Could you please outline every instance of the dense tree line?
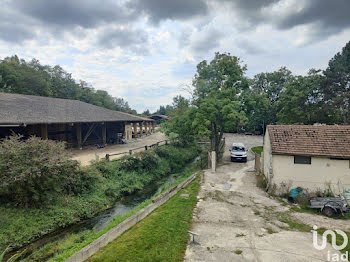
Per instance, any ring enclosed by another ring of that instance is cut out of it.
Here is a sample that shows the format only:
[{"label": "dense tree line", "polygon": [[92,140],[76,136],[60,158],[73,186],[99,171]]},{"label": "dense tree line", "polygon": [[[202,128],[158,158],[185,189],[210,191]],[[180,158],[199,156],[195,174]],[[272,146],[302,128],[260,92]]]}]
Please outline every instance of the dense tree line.
[{"label": "dense tree line", "polygon": [[[247,68],[239,58],[226,53],[222,54],[216,53],[214,59],[209,63],[205,60],[197,64],[197,72],[193,79],[193,95],[186,103],[186,111],[183,107],[180,114],[175,105],[159,108],[159,112],[168,108],[172,108],[168,112],[173,117],[166,127],[168,133],[177,133],[181,139],[191,141],[197,136],[205,136],[211,138],[213,150],[217,148],[223,132],[234,132],[239,131],[262,132],[267,124],[350,124],[350,42],[330,60],[326,71],[310,69],[307,75],[295,75],[284,66],[274,72],[256,74],[253,78],[248,78],[245,73]],[[178,100],[178,96],[174,101]]]},{"label": "dense tree line", "polygon": [[69,99],[74,99],[110,109],[130,113],[136,114],[136,111],[131,109],[127,101],[122,98],[114,98],[105,91],[101,90],[96,90],[84,81],[77,82],[73,79],[71,74],[67,72],[57,65],[53,67],[48,65],[42,65],[38,60],[34,59],[28,62],[23,59],[20,59],[16,56],[8,57],[0,61],[0,92],[16,93]]}]

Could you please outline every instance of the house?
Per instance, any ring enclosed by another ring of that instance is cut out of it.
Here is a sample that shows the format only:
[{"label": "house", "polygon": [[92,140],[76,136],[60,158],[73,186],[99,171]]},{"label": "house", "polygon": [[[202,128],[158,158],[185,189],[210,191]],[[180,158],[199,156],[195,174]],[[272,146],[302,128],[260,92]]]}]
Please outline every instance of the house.
[{"label": "house", "polygon": [[270,186],[275,184],[277,187],[283,183],[290,183],[293,188],[298,186],[309,189],[310,191],[323,190],[330,185],[332,189],[338,191],[339,187],[337,182],[340,182],[340,186],[350,189],[350,125],[268,125],[264,139],[263,160],[262,158],[263,167],[262,171],[266,178]]},{"label": "house", "polygon": [[139,134],[153,132],[154,128],[154,120],[141,117],[96,106],[91,104],[75,100],[7,93],[0,93],[0,139],[15,133],[28,137],[33,135],[47,139],[66,141],[68,146],[81,148],[83,145],[96,144],[105,145],[111,143],[119,143],[122,139],[127,140],[132,139],[133,133],[136,138]]}]

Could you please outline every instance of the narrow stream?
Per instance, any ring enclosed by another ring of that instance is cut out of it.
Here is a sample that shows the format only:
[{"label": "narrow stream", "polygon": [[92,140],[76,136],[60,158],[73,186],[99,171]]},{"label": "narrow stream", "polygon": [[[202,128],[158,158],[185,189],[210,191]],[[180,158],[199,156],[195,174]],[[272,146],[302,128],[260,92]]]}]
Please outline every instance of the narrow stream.
[{"label": "narrow stream", "polygon": [[104,227],[116,217],[127,213],[131,210],[135,208],[139,205],[146,200],[150,198],[157,193],[161,192],[162,188],[176,180],[173,174],[157,182],[152,183],[144,188],[144,189],[133,194],[125,197],[121,200],[115,203],[115,205],[111,208],[106,210],[94,217],[77,223],[62,229],[58,229],[55,231],[42,237],[26,246],[25,246],[18,250],[8,253],[5,257],[5,261],[15,254],[19,254],[22,253],[20,257],[21,260],[27,257],[32,254],[32,252],[44,246],[45,244],[62,239],[72,234],[78,233],[83,230],[89,230],[87,229],[98,231],[102,230]]}]

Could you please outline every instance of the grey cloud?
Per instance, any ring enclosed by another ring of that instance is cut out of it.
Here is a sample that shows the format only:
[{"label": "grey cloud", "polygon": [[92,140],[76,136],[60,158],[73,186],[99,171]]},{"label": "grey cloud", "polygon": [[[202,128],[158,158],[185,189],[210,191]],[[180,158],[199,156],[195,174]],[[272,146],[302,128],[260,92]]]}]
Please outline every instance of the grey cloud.
[{"label": "grey cloud", "polygon": [[1,39],[8,42],[15,43],[20,43],[26,39],[33,39],[36,35],[33,31],[33,30],[24,26],[12,24],[10,23],[0,23],[0,39]]},{"label": "grey cloud", "polygon": [[137,10],[142,13],[146,14],[150,18],[151,22],[156,23],[160,22],[161,20],[172,19],[174,20],[179,19],[187,19],[199,15],[204,15],[208,13],[208,6],[204,0],[143,0],[137,0],[129,3],[129,5]]},{"label": "grey cloud", "polygon": [[120,28],[112,29],[107,28],[99,34],[98,44],[103,47],[108,48],[113,48],[117,46],[123,48],[128,49],[135,53],[144,55],[148,53],[147,45],[148,41],[148,36],[143,30],[125,28],[123,29]]},{"label": "grey cloud", "polygon": [[11,6],[19,11],[23,14],[34,18],[50,26],[61,27],[65,28],[71,26],[80,26],[84,28],[93,28],[104,22],[124,22],[134,17],[135,15],[131,10],[127,10],[126,7],[119,5],[114,1],[110,0],[102,0],[98,1],[90,0],[49,0],[51,1],[43,0],[33,0],[29,1],[17,0],[11,1]]},{"label": "grey cloud", "polygon": [[315,22],[320,23],[327,27],[332,27],[341,29],[346,28],[350,26],[350,18],[349,14],[350,6],[350,0],[338,0],[334,1],[322,0],[309,0],[304,8],[300,11],[292,14],[288,16],[284,17],[278,21],[278,27],[282,29],[286,29],[300,25],[304,24],[315,23]]},{"label": "grey cloud", "polygon": [[305,1],[306,5],[300,10],[287,9],[287,13],[282,16],[271,16],[264,13],[264,7],[268,8],[275,4],[285,2],[282,0],[268,0],[254,1],[238,0],[234,1],[224,0],[216,0],[214,1],[230,3],[235,13],[239,15],[243,20],[249,22],[251,27],[263,23],[267,23],[272,25],[281,30],[287,30],[302,25],[308,25],[318,32],[312,32],[310,39],[314,36],[314,40],[318,40],[322,34],[324,39],[327,37],[340,32],[350,27],[350,17],[348,13],[350,9],[350,0],[338,0],[334,1],[326,0],[311,0]]},{"label": "grey cloud", "polygon": [[218,46],[219,46],[220,40],[224,37],[224,33],[215,29],[210,29],[210,30],[203,32],[201,32],[197,38],[193,40],[191,47],[191,48],[194,52],[199,53],[207,52],[213,49]]},{"label": "grey cloud", "polygon": [[263,48],[261,48],[257,45],[252,42],[245,39],[242,39],[237,41],[237,45],[240,49],[244,50],[247,54],[251,55],[255,55],[260,54],[266,52]]}]

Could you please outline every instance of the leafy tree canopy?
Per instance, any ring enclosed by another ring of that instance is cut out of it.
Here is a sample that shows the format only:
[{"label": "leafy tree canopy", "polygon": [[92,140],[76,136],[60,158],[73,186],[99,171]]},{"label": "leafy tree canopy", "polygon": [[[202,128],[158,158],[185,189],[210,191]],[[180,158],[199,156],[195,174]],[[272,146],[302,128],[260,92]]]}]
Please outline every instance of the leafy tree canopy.
[{"label": "leafy tree canopy", "polygon": [[8,57],[0,61],[0,92],[16,93],[23,94],[43,96],[68,99],[74,99],[110,109],[129,113],[136,114],[136,111],[131,109],[127,102],[120,98],[114,98],[104,90],[96,90],[90,85],[84,81],[77,82],[73,79],[71,74],[67,72],[57,65],[53,67],[46,65],[41,65],[39,61],[34,59],[28,62],[22,59],[20,59],[16,56]]}]

